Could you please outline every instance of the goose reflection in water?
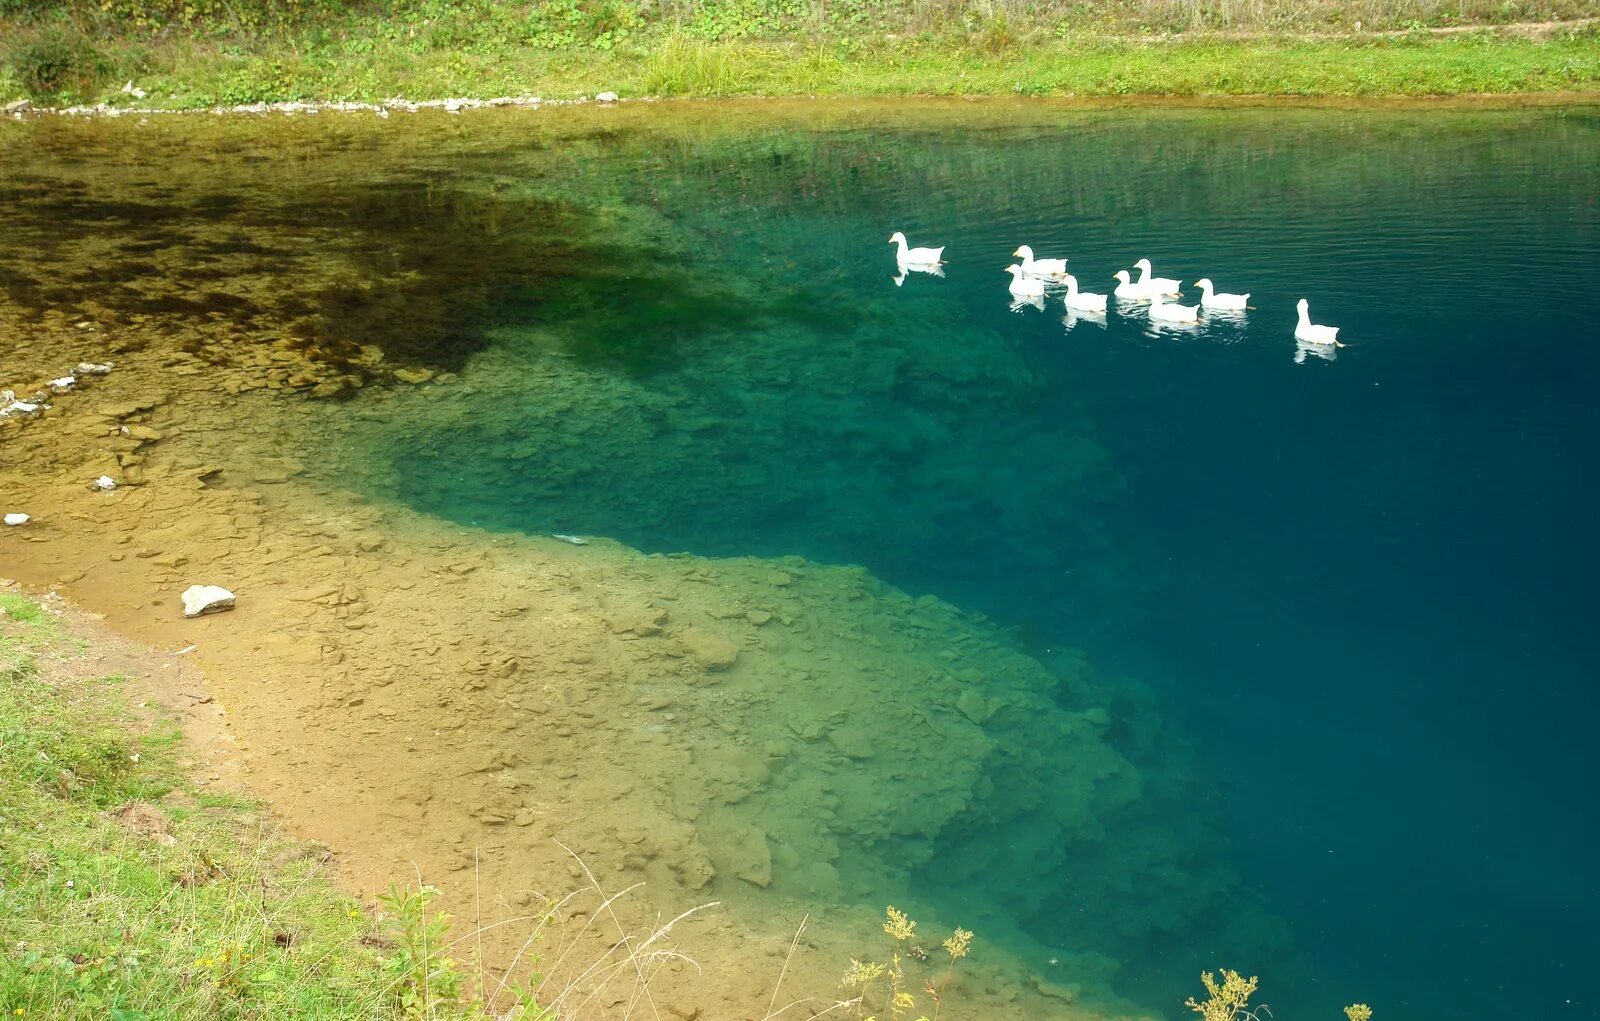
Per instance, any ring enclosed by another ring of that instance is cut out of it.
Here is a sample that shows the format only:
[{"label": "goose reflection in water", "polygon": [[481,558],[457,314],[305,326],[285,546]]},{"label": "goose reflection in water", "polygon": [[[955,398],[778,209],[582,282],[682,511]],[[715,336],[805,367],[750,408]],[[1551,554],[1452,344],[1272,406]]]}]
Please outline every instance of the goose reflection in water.
[{"label": "goose reflection in water", "polygon": [[1295,364],[1304,364],[1308,356],[1329,361],[1337,359],[1338,346],[1329,344],[1318,343],[1297,339],[1294,360]]},{"label": "goose reflection in water", "polygon": [[898,273],[891,278],[896,287],[902,287],[909,273],[921,273],[943,278],[945,275],[942,264],[929,264],[925,265],[909,264],[899,264],[897,267]]},{"label": "goose reflection in water", "polygon": [[1045,308],[1045,298],[1042,294],[1038,295],[1020,295],[1013,293],[1008,303],[1008,307],[1011,312],[1021,314],[1025,308],[1033,308],[1043,312]]},{"label": "goose reflection in water", "polygon": [[1080,310],[1076,310],[1069,308],[1062,320],[1065,331],[1070,331],[1082,322],[1098,326],[1102,329],[1106,329],[1107,325],[1105,312],[1095,312]]}]

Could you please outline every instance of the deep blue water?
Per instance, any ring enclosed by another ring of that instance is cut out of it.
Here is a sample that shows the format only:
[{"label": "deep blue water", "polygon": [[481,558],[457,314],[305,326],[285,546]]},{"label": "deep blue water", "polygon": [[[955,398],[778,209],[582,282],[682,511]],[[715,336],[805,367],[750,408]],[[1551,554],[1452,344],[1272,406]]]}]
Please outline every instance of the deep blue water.
[{"label": "deep blue water", "polygon": [[[1266,998],[1286,1016],[1333,1016],[1339,1003],[1365,998],[1385,1017],[1595,1017],[1600,832],[1596,612],[1600,348],[1600,117],[1585,110],[1484,113],[1342,111],[1063,115],[1059,124],[960,126],[896,118],[875,129],[831,129],[675,147],[625,143],[585,170],[619,204],[654,204],[697,242],[674,256],[699,282],[736,279],[726,292],[608,282],[617,300],[554,327],[528,304],[505,306],[499,356],[536,362],[556,346],[586,367],[674,397],[676,411],[643,443],[609,437],[603,418],[567,445],[596,444],[584,467],[531,480],[502,449],[547,427],[537,418],[444,436],[435,451],[404,451],[416,481],[402,496],[435,513],[497,527],[609,535],[644,549],[807,557],[864,565],[893,583],[990,614],[1046,659],[1061,644],[1083,645],[1101,665],[1155,683],[1221,786],[1233,857],[1248,885],[1291,927],[1304,972],[1297,988]],[[1085,289],[1110,290],[1110,273],[1148,255],[1159,272],[1254,295],[1245,321],[1156,332],[1136,313],[1065,327],[1061,308],[1010,310],[1001,269],[1018,243],[1070,259]],[[946,275],[893,281],[888,232],[948,247]],[[1294,300],[1349,341],[1334,359],[1295,357]],[[464,459],[508,484],[455,485]],[[1174,973],[1222,962],[1174,956]]]}]

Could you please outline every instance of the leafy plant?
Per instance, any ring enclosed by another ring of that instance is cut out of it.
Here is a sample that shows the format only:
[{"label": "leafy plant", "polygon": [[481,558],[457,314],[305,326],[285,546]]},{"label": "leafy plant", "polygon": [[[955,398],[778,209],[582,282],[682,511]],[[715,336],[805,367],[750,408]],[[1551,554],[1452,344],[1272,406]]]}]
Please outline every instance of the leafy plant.
[{"label": "leafy plant", "polygon": [[435,888],[423,885],[413,889],[392,884],[380,900],[387,912],[383,920],[384,930],[394,942],[394,950],[385,964],[394,979],[393,990],[397,1003],[407,1017],[433,1018],[441,1006],[455,1004],[461,999],[462,985],[457,963],[447,955],[450,916],[441,912],[429,913],[429,900],[439,893]]}]

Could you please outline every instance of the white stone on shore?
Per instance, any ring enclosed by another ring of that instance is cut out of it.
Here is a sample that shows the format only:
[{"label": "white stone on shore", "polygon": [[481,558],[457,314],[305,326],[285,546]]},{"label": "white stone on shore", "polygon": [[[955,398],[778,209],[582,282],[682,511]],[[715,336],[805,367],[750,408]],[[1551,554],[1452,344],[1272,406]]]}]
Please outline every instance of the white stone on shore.
[{"label": "white stone on shore", "polygon": [[18,526],[26,524],[31,520],[30,516],[25,513],[15,512],[5,514],[3,520],[5,525],[10,526]]},{"label": "white stone on shore", "polygon": [[101,363],[79,362],[75,368],[76,375],[108,375],[112,370],[114,366],[110,363]]},{"label": "white stone on shore", "polygon": [[205,614],[234,608],[236,601],[235,594],[224,588],[212,585],[192,585],[181,594],[185,617],[195,617]]},{"label": "white stone on shore", "polygon": [[619,97],[618,93],[612,91],[600,92],[595,98],[599,103],[614,103],[619,101]]},{"label": "white stone on shore", "polygon": [[117,483],[110,476],[102,475],[92,482],[89,486],[93,489],[104,492],[113,490],[117,488]]}]

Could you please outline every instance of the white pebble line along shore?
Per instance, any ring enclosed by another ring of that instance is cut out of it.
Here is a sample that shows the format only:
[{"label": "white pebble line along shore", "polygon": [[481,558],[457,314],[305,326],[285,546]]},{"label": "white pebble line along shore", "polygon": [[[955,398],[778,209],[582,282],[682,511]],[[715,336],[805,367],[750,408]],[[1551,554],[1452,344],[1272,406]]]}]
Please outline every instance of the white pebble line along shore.
[{"label": "white pebble line along shore", "polygon": [[[592,97],[585,95],[570,99],[547,99],[535,96],[506,96],[487,99],[459,98],[416,100],[395,97],[377,102],[335,101],[290,101],[216,106],[187,109],[172,109],[136,106],[117,106],[106,103],[60,107],[35,107],[30,100],[17,100],[0,107],[0,111],[14,119],[47,115],[79,117],[175,116],[188,115],[270,114],[369,113],[387,117],[391,111],[410,112],[439,109],[451,114],[476,109],[515,107],[530,108],[570,106],[587,104],[614,105],[625,101],[616,92],[606,91]],[[627,102],[652,102],[656,97],[637,97]]]}]

